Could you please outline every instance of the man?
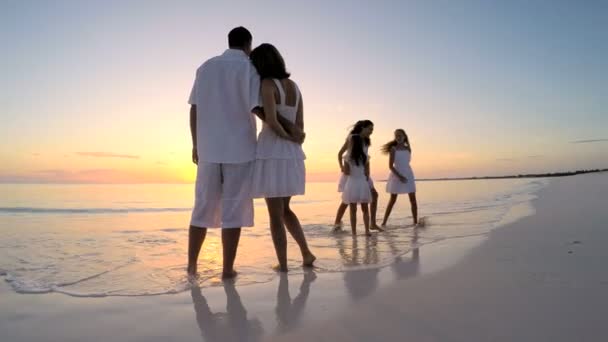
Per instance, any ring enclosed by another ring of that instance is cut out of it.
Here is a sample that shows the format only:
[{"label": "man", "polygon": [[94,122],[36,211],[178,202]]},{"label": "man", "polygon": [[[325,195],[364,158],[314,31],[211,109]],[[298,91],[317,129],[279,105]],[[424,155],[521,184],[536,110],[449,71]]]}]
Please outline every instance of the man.
[{"label": "man", "polygon": [[251,50],[252,36],[248,30],[242,27],[238,27],[230,31],[228,38],[229,48],[222,55],[211,58],[198,68],[189,101],[190,107],[190,125],[193,145],[192,154],[192,161],[198,165],[195,193],[195,204],[193,209],[189,232],[188,265],[188,275],[195,275],[197,271],[197,262],[199,253],[207,232],[207,228],[222,228],[223,264],[223,278],[235,277],[234,264],[242,226],[253,227],[253,202],[250,192],[252,171],[256,148],[256,123],[251,111],[259,105],[260,78],[247,57]]}]

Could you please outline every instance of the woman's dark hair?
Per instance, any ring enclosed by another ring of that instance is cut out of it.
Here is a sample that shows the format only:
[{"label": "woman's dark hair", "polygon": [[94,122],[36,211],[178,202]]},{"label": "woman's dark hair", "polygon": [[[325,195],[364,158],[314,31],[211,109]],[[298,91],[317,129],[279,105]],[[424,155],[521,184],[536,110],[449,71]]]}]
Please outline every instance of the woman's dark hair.
[{"label": "woman's dark hair", "polygon": [[[358,120],[353,127],[350,132],[350,135],[359,135],[365,127],[373,126],[373,122],[369,120]],[[371,146],[371,141],[369,137],[364,137],[364,142],[366,146]]]},{"label": "woman's dark hair", "polygon": [[229,32],[228,37],[229,48],[243,48],[247,47],[251,44],[252,40],[252,36],[250,32],[246,28],[242,27],[236,27]]},{"label": "woman's dark hair", "polygon": [[364,150],[364,138],[357,134],[350,136],[351,141],[351,145],[350,158],[356,165],[361,165],[358,163],[366,164],[367,160],[367,156]]},{"label": "woman's dark hair", "polygon": [[[397,141],[394,138],[393,140],[387,143],[382,146],[381,151],[385,154],[389,154],[392,148],[398,145]],[[406,149],[411,152],[411,145],[410,145],[408,136],[404,130],[402,129],[398,129],[394,131],[396,132],[395,133],[399,132],[403,134],[405,138],[404,142],[406,146]]]},{"label": "woman's dark hair", "polygon": [[264,43],[254,49],[250,54],[250,58],[261,79],[273,78],[278,79],[290,78],[290,74],[286,70],[284,59],[279,52],[272,44]]}]

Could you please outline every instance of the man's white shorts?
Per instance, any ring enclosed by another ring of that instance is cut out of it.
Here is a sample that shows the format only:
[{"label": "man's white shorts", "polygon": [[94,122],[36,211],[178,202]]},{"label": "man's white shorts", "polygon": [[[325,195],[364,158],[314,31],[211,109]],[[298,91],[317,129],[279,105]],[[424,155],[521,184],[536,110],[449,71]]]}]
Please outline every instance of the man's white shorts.
[{"label": "man's white shorts", "polygon": [[218,228],[229,228],[250,227],[254,225],[253,202],[251,193],[252,185],[254,162],[231,164],[208,163],[199,161],[197,171],[197,176],[195,190],[195,203],[190,224],[195,227]]}]

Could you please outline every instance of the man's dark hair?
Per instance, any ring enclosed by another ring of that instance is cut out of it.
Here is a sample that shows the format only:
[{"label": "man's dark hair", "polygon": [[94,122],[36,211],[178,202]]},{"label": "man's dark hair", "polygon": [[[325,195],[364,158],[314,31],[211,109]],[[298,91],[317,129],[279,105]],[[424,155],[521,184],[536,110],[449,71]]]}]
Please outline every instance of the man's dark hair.
[{"label": "man's dark hair", "polygon": [[252,36],[250,32],[246,28],[242,27],[236,27],[229,32],[228,37],[229,48],[244,48],[251,44],[252,40]]}]

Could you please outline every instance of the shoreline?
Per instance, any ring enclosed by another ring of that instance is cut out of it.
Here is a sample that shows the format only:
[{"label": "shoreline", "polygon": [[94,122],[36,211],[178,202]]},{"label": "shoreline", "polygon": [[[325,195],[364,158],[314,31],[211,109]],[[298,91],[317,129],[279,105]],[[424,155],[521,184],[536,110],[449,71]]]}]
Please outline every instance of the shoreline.
[{"label": "shoreline", "polygon": [[[555,243],[556,236],[546,237],[549,224],[573,224],[559,218],[568,211],[555,209],[554,196],[568,192],[568,198],[558,198],[559,202],[574,200],[575,210],[586,202],[571,193],[572,183],[589,183],[582,189],[604,194],[607,187],[595,186],[591,180],[606,183],[606,175],[584,175],[552,181],[537,193],[532,203],[536,213],[477,236],[456,238],[421,246],[399,257],[397,262],[382,268],[362,269],[343,273],[291,274],[286,277],[277,276],[267,283],[233,287],[229,285],[189,290],[181,293],[149,297],[120,297],[78,298],[56,293],[33,295],[15,293],[5,281],[0,286],[0,326],[5,342],[34,340],[61,341],[103,339],[109,341],[155,341],[178,340],[190,341],[287,340],[329,340],[334,341],[367,340],[364,336],[380,341],[405,339],[432,341],[489,340],[523,340],[538,341],[550,337],[556,341],[573,340],[573,331],[550,327],[544,316],[556,318],[555,311],[566,310],[570,318],[574,315],[582,316],[577,322],[587,329],[589,338],[601,330],[601,326],[589,326],[579,320],[605,316],[607,303],[598,300],[598,289],[608,290],[608,277],[600,278],[601,283],[586,296],[594,311],[590,314],[573,313],[573,299],[562,307],[560,274],[563,258],[569,259],[574,254],[556,255],[556,247],[563,253],[563,234],[573,234],[570,242],[583,241],[567,248],[579,249],[593,241],[590,236],[578,237],[566,227],[558,232],[560,244]],[[534,308],[534,295],[541,296],[546,292],[543,285],[554,291],[549,298],[556,301],[556,306]],[[580,274],[568,278],[570,282],[585,284],[586,274],[581,270]],[[524,296],[528,302],[512,298],[514,289],[519,293],[534,292]],[[592,213],[597,214],[597,203],[584,214],[593,221]],[[543,326],[522,326],[527,321],[534,321],[543,320]],[[571,260],[571,267],[580,267],[582,261]],[[598,244],[608,240],[604,234],[596,239]],[[160,320],[164,323],[159,325],[144,323]],[[594,253],[604,257],[603,251],[594,249]],[[573,223],[582,219],[573,215]],[[597,222],[591,222],[590,228],[596,227]]]}]

